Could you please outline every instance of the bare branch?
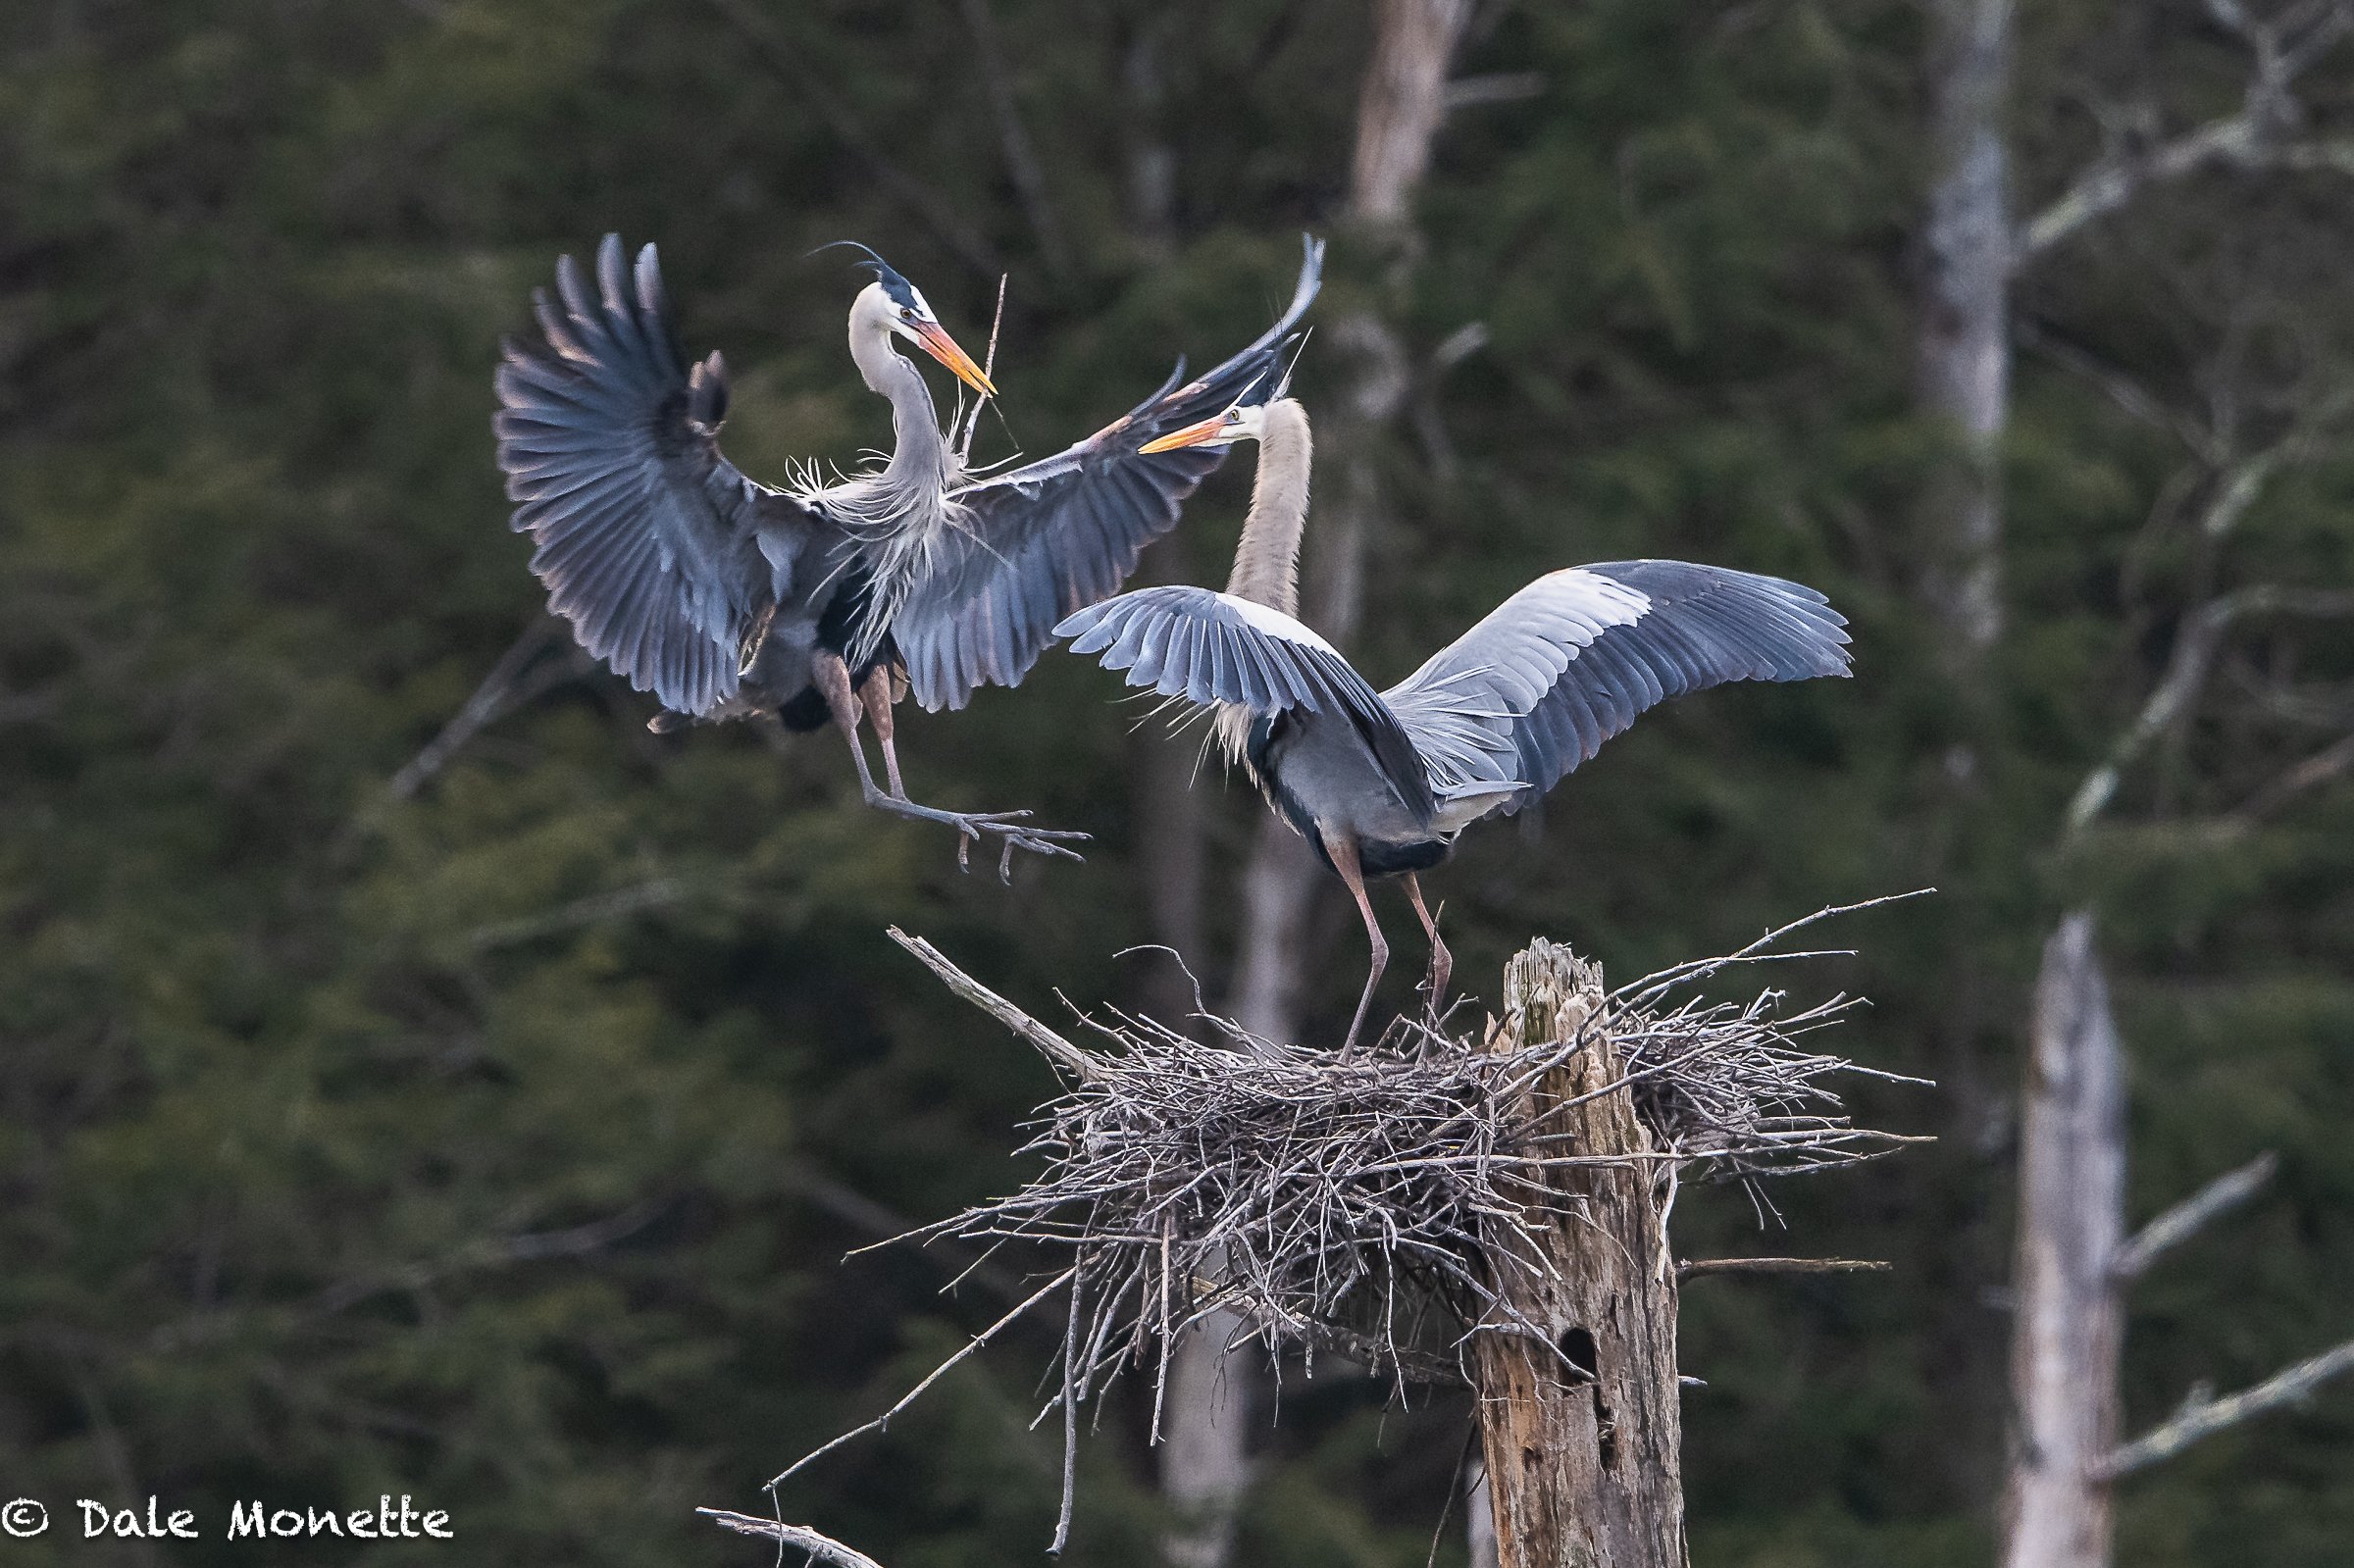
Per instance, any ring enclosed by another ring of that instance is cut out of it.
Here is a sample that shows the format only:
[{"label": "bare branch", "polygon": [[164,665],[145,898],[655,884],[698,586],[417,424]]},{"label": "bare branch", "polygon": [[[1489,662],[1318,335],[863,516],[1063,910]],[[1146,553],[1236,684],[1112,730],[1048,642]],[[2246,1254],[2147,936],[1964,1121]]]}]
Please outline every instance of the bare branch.
[{"label": "bare branch", "polygon": [[[587,673],[594,665],[569,638],[563,626],[544,616],[528,628],[501,657],[461,709],[428,744],[393,776],[385,790],[393,800],[410,800],[456,756],[477,734],[508,713],[560,684]],[[541,665],[539,656],[561,645],[570,645],[566,655]]]},{"label": "bare branch", "polygon": [[2049,334],[2032,319],[2021,316],[2013,330],[2021,347],[2029,349],[2093,384],[2129,417],[2175,436],[2194,452],[2212,460],[2213,442],[2204,430],[2167,406],[2133,378],[2070,341]]},{"label": "bare branch", "polygon": [[2242,661],[2226,667],[2224,673],[2232,683],[2235,696],[2244,699],[2267,717],[2293,725],[2338,732],[2354,730],[2354,683],[2299,683],[2276,682]]},{"label": "bare branch", "polygon": [[[988,395],[975,396],[961,433],[955,442],[956,462],[960,468],[969,468],[971,451],[981,418],[990,401]],[[983,369],[985,380],[994,378],[996,356],[998,351],[1009,275],[1001,273],[998,281],[995,311]],[[953,430],[955,422],[952,417],[950,424]]]},{"label": "bare branch", "polygon": [[707,5],[750,45],[754,53],[826,122],[840,142],[866,166],[879,184],[909,207],[959,259],[985,275],[1002,270],[991,245],[956,213],[945,197],[891,162],[863,124],[759,10],[742,0],[704,0]]},{"label": "bare branch", "polygon": [[1546,76],[1536,72],[1490,74],[1453,78],[1445,84],[1443,95],[1444,112],[1450,114],[1468,108],[1488,104],[1520,101],[1540,96],[1548,85]]},{"label": "bare branch", "polygon": [[1685,1261],[1676,1266],[1678,1281],[1717,1275],[1809,1274],[1890,1272],[1893,1266],[1887,1261],[1838,1258],[1753,1257],[1730,1257]]},{"label": "bare branch", "polygon": [[2254,59],[2242,105],[2236,112],[2146,149],[2108,153],[2086,170],[2061,195],[2021,227],[2015,249],[2015,266],[2022,266],[2098,219],[2124,207],[2143,191],[2218,166],[2252,170],[2328,170],[2354,174],[2354,143],[2335,138],[2294,139],[2289,136],[2305,116],[2292,90],[2298,77],[2354,26],[2354,15],[2342,4],[2298,8],[2271,23],[2257,23],[2233,0],[2213,0],[2208,9],[2219,24],[2247,41]]},{"label": "bare branch", "polygon": [[696,893],[700,885],[684,879],[665,877],[579,899],[541,914],[485,925],[468,932],[461,939],[463,944],[481,951],[508,946],[610,919],[674,905]]},{"label": "bare branch", "polygon": [[998,126],[1009,175],[1045,261],[1055,276],[1067,276],[1071,269],[1071,257],[1049,194],[1043,166],[1019,113],[989,0],[961,0],[963,16],[975,41],[975,51]]},{"label": "bare branch", "polygon": [[[437,1260],[386,1267],[330,1285],[293,1310],[298,1324],[330,1318],[382,1293],[421,1290],[437,1284],[513,1265],[554,1258],[583,1257],[601,1251],[643,1230],[671,1208],[670,1198],[642,1200],[609,1217],[557,1231],[525,1233],[484,1239]],[[239,1309],[216,1309],[157,1331],[148,1341],[155,1349],[170,1351],[214,1340],[245,1318]]]},{"label": "bare branch", "polygon": [[1077,1271],[1075,1267],[1062,1272],[934,1369],[883,1414],[832,1440],[802,1457],[765,1484],[771,1491],[815,1460],[865,1434],[886,1430],[890,1421],[913,1404],[935,1382],[975,1353],[1040,1302],[1072,1280]]},{"label": "bare branch", "polygon": [[2169,1458],[2203,1439],[2277,1407],[2300,1401],[2326,1382],[2354,1369],[2354,1340],[2301,1362],[2249,1389],[2221,1398],[2194,1396],[2168,1422],[2106,1455],[2099,1466],[2099,1476],[2110,1481]]},{"label": "bare branch", "polygon": [[2269,1150],[2247,1164],[2215,1179],[2190,1197],[2166,1210],[2139,1231],[2121,1249],[2113,1265],[2112,1274],[2121,1281],[2137,1278],[2164,1252],[2185,1241],[2211,1222],[2254,1196],[2277,1170],[2277,1157]]},{"label": "bare branch", "polygon": [[842,1568],[883,1568],[875,1560],[808,1527],[749,1516],[726,1510],[698,1507],[695,1511],[722,1527],[745,1535],[775,1541],[781,1545],[804,1552],[811,1560],[821,1559]]},{"label": "bare branch", "polygon": [[2354,591],[2292,588],[2261,583],[2217,597],[2184,619],[2168,671],[2133,721],[2113,745],[2108,757],[2084,779],[2065,814],[2064,836],[2072,836],[2090,824],[2108,805],[2122,780],[2123,770],[2139,757],[2149,744],[2180,719],[2199,695],[2226,632],[2236,622],[2248,616],[2272,613],[2323,616],[2354,615]]},{"label": "bare branch", "polygon": [[2303,760],[2260,790],[2227,819],[2234,827],[2244,827],[2275,813],[2298,795],[2354,772],[2354,733]]},{"label": "bare branch", "polygon": [[1083,1050],[990,988],[977,982],[939,952],[927,939],[911,937],[895,926],[887,934],[933,971],[951,991],[987,1013],[1044,1055],[1052,1065],[1082,1082],[1093,1082],[1100,1076],[1097,1063]]}]

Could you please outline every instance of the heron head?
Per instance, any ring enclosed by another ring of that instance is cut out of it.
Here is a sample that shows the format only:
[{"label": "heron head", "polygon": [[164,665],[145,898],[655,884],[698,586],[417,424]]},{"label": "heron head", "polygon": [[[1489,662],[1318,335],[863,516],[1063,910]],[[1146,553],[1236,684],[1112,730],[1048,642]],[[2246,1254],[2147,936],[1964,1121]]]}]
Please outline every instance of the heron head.
[{"label": "heron head", "polygon": [[1237,404],[1211,419],[1162,435],[1139,448],[1141,455],[1205,445],[1224,447],[1239,441],[1261,439],[1264,433],[1268,404],[1263,403]]},{"label": "heron head", "polygon": [[854,264],[874,273],[874,280],[861,290],[851,310],[853,324],[887,335],[897,335],[915,344],[975,390],[994,396],[997,388],[982,369],[947,332],[919,289],[872,250],[850,241],[835,242],[865,251],[865,258]]}]

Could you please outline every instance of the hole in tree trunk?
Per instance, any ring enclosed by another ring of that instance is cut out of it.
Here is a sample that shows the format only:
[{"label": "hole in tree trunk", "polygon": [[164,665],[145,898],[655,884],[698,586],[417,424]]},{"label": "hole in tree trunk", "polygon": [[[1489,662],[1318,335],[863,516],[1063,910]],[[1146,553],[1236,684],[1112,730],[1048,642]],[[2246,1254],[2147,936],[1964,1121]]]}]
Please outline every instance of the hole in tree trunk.
[{"label": "hole in tree trunk", "polygon": [[1557,1342],[1558,1347],[1564,1359],[1582,1376],[1578,1381],[1593,1382],[1598,1380],[1598,1349],[1596,1340],[1590,1332],[1581,1326],[1573,1326],[1563,1332]]},{"label": "hole in tree trunk", "polygon": [[1616,1455],[1614,1422],[1612,1410],[1603,1398],[1600,1385],[1598,1344],[1591,1332],[1581,1326],[1572,1326],[1561,1334],[1557,1343],[1561,1355],[1575,1371],[1578,1380],[1591,1386],[1598,1442],[1598,1462],[1604,1470],[1613,1469]]}]

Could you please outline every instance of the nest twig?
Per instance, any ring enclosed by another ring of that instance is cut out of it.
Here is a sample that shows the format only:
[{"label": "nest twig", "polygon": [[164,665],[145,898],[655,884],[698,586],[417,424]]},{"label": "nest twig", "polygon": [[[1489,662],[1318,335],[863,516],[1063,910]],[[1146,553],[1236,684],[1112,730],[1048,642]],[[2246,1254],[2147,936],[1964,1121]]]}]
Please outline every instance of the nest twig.
[{"label": "nest twig", "polygon": [[[1208,1040],[1130,1014],[1081,1019],[1100,1043],[1084,1049],[972,980],[924,941],[892,933],[955,990],[1039,1049],[1066,1080],[1024,1145],[1045,1167],[1020,1189],[909,1235],[1043,1249],[1058,1278],[1029,1305],[1060,1290],[1069,1307],[1055,1395],[1039,1416],[1060,1413],[1068,1435],[1079,1409],[1131,1368],[1153,1380],[1155,1430],[1172,1347],[1184,1330],[1223,1311],[1236,1341],[1341,1354],[1394,1380],[1402,1396],[1415,1384],[1468,1381],[1466,1327],[1503,1308],[1491,1285],[1504,1250],[1531,1269],[1551,1267],[1534,1237],[1562,1201],[1542,1178],[1559,1167],[1642,1164],[1667,1186],[1685,1172],[1749,1181],[1868,1160],[1911,1139],[1855,1126],[1830,1082],[1841,1073],[1890,1078],[1804,1043],[1860,1004],[1842,996],[1793,1010],[1773,988],[1737,1003],[1677,994],[1729,964],[1760,961],[1777,937],[1841,910],[1825,910],[1726,957],[1680,966],[1611,993],[1569,1039],[1528,1044],[1451,1037],[1437,1026],[1400,1022],[1375,1050],[1350,1057],[1254,1038],[1229,1021],[1204,1015]],[[1617,1049],[1621,1074],[1595,1094],[1629,1091],[1651,1145],[1639,1153],[1589,1154],[1532,1121],[1530,1088],[1605,1037]]]}]

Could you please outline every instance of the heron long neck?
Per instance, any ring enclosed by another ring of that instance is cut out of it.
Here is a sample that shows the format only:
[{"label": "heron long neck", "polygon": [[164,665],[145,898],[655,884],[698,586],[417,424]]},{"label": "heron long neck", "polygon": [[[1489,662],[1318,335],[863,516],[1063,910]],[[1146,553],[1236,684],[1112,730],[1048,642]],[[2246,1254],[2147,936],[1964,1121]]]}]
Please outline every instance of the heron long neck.
[{"label": "heron long neck", "polygon": [[1298,552],[1307,511],[1312,446],[1308,422],[1302,404],[1288,398],[1272,404],[1266,412],[1253,497],[1226,591],[1295,617],[1298,612]]},{"label": "heron long neck", "polygon": [[852,356],[868,387],[889,400],[894,412],[895,445],[887,465],[874,479],[884,490],[900,495],[936,494],[948,481],[950,453],[939,427],[936,406],[920,371],[891,346],[888,333],[869,329],[853,316],[849,337]]}]

